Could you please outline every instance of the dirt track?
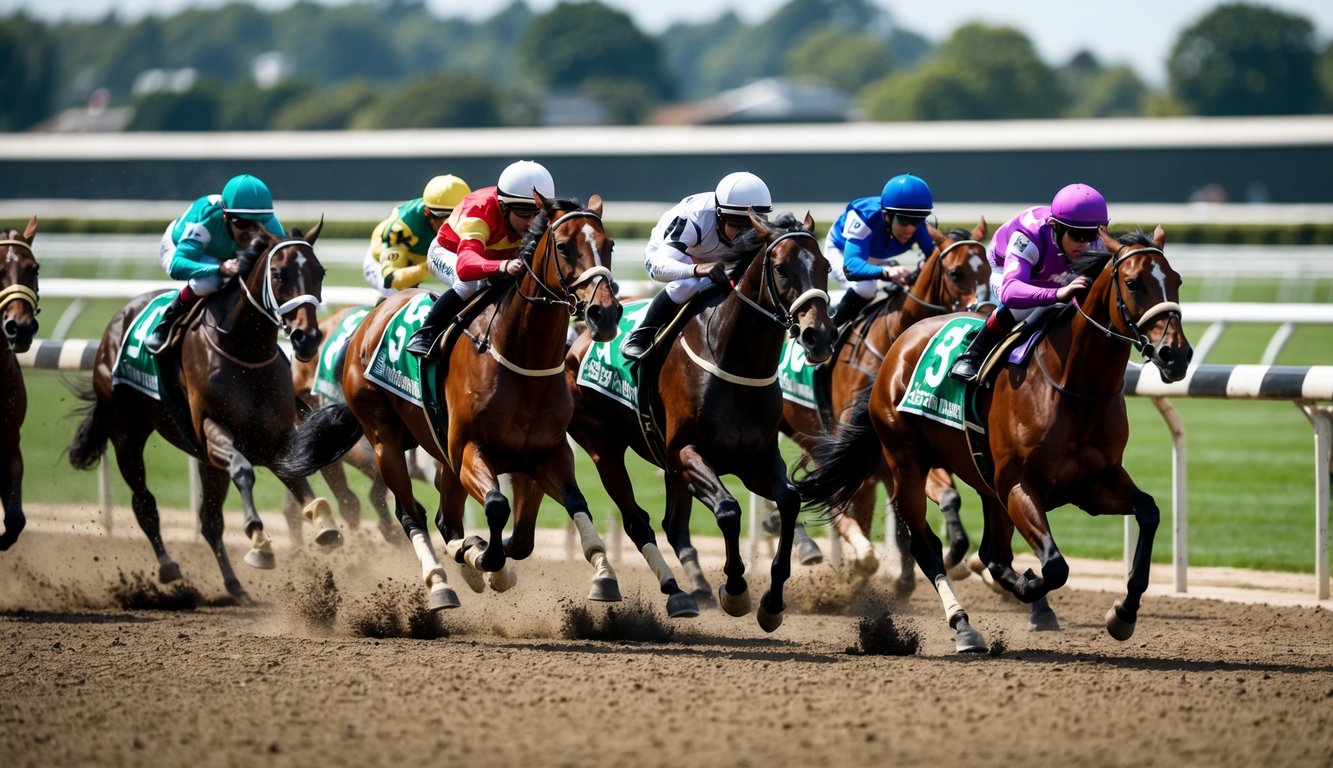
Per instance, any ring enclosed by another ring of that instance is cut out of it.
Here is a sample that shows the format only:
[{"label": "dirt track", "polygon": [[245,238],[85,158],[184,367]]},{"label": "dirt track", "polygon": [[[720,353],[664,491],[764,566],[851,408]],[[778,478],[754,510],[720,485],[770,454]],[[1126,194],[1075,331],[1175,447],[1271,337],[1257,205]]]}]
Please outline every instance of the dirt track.
[{"label": "dirt track", "polygon": [[[837,579],[827,566],[795,572],[787,621],[773,636],[761,632],[752,616],[735,620],[713,609],[697,619],[668,623],[651,577],[636,559],[617,567],[626,601],[612,607],[585,602],[589,567],[555,558],[520,563],[520,583],[512,592],[474,594],[449,570],[464,605],[436,622],[421,612],[415,557],[362,530],[331,556],[279,546],[279,569],[262,573],[239,564],[241,548],[231,553],[256,605],[218,605],[223,592],[211,554],[190,538],[169,545],[203,602],[193,610],[145,610],[128,605],[194,600],[190,593],[163,596],[150,586],[157,567],[143,538],[34,526],[0,562],[0,762],[13,766],[96,765],[400,765],[418,761],[484,766],[685,766],[1019,764],[1252,766],[1333,764],[1333,611],[1312,607],[1279,608],[1170,597],[1148,598],[1135,637],[1121,644],[1107,636],[1101,620],[1114,594],[1062,590],[1051,599],[1066,628],[1057,634],[1028,632],[1024,607],[1001,600],[973,578],[956,586],[960,598],[993,647],[990,655],[957,657],[932,590],[922,583],[908,601],[892,602],[883,579],[835,614]],[[884,643],[883,623],[860,620],[888,611],[902,631],[919,633],[922,647],[912,656],[865,654]],[[756,598],[767,576],[750,572]]]}]

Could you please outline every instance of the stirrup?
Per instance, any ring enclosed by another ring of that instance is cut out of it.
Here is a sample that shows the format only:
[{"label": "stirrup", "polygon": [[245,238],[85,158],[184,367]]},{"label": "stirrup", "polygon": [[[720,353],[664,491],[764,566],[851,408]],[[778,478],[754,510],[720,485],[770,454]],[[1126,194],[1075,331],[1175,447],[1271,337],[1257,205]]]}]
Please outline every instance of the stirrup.
[{"label": "stirrup", "polygon": [[424,360],[432,357],[437,345],[441,334],[432,329],[427,334],[427,328],[423,326],[410,338],[405,348],[408,352]]},{"label": "stirrup", "polygon": [[965,357],[960,357],[951,368],[948,375],[952,378],[959,381],[968,382],[974,381],[980,373],[980,364]]},{"label": "stirrup", "polygon": [[629,360],[636,361],[645,356],[652,347],[655,333],[649,334],[646,340],[638,339],[634,338],[636,333],[632,332],[621,346],[620,351],[622,356]]}]

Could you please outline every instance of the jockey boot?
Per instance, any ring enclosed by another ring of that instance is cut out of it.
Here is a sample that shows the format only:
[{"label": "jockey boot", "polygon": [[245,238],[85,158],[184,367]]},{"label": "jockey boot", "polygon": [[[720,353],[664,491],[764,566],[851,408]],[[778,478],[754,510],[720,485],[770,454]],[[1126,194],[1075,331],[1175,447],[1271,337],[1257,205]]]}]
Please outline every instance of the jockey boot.
[{"label": "jockey boot", "polygon": [[1002,308],[991,315],[979,329],[966,350],[956,361],[949,372],[949,377],[962,381],[971,381],[975,379],[985,358],[998,343],[1006,336],[1013,325],[1013,316]]},{"label": "jockey boot", "polygon": [[840,328],[845,324],[857,318],[862,311],[871,301],[861,296],[853,290],[847,290],[840,301],[831,318],[835,327]]},{"label": "jockey boot", "polygon": [[638,324],[623,342],[620,350],[622,355],[630,360],[639,360],[651,347],[657,331],[672,320],[680,307],[672,300],[664,289],[655,295]]},{"label": "jockey boot", "polygon": [[454,321],[467,301],[452,289],[446,289],[436,300],[423,324],[410,338],[406,347],[407,351],[424,359],[430,358],[441,336],[449,324]]},{"label": "jockey boot", "polygon": [[145,344],[149,352],[155,355],[159,354],[165,346],[170,337],[173,328],[180,318],[187,314],[196,299],[192,292],[187,296],[188,288],[183,288],[174,298],[164,311]]}]

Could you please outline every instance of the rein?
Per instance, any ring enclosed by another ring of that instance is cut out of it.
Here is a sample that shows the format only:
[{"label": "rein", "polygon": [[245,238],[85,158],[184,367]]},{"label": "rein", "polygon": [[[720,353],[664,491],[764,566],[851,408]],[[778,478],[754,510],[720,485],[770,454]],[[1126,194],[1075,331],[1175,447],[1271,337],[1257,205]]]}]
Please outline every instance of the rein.
[{"label": "rein", "polygon": [[[35,290],[19,283],[15,283],[0,290],[0,309],[15,301],[24,301],[35,312],[38,306],[38,295]],[[0,246],[18,246],[24,248],[35,260],[35,255],[29,243],[22,240],[6,239],[8,240],[0,240]]]},{"label": "rein", "polygon": [[[984,244],[974,240],[961,240],[953,243],[939,253],[935,260],[937,262],[936,269],[937,276],[933,283],[942,284],[944,278],[944,274],[942,261],[946,255],[958,247],[966,245],[974,245],[985,248]],[[952,307],[943,306],[930,303],[915,295],[910,290],[905,293],[907,298],[928,309],[937,312],[942,313],[959,310],[960,302],[956,301]]]}]

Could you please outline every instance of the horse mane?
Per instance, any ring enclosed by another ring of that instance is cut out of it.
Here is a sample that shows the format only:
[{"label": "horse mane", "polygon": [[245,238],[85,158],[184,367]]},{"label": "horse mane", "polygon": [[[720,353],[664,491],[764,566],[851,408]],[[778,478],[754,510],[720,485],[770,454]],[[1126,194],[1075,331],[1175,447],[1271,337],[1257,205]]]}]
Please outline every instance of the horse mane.
[{"label": "horse mane", "polygon": [[[1088,249],[1070,264],[1071,272],[1074,276],[1087,276],[1092,281],[1112,257],[1112,253],[1103,247]],[[1116,237],[1117,241],[1123,246],[1155,247],[1150,237],[1139,227]]]},{"label": "horse mane", "polygon": [[963,227],[955,227],[944,233],[945,237],[956,242],[967,241],[973,239],[971,231]]},{"label": "horse mane", "polygon": [[[729,255],[722,259],[723,263],[731,263],[735,265],[727,269],[728,273],[734,281],[747,269],[751,260],[766,247],[768,240],[757,229],[750,227],[745,229],[733,240]],[[783,234],[803,229],[803,224],[792,212],[781,212],[768,222],[771,229],[783,229]]]},{"label": "horse mane", "polygon": [[247,275],[258,259],[265,251],[270,237],[265,233],[256,233],[245,246],[235,253],[238,260],[238,274],[243,276]]},{"label": "horse mane", "polygon": [[[517,257],[530,264],[535,253],[536,246],[542,234],[546,232],[550,218],[547,212],[544,208],[530,221],[519,248]],[[578,198],[570,197],[548,199],[553,211],[562,213],[584,210],[584,205]]]}]

